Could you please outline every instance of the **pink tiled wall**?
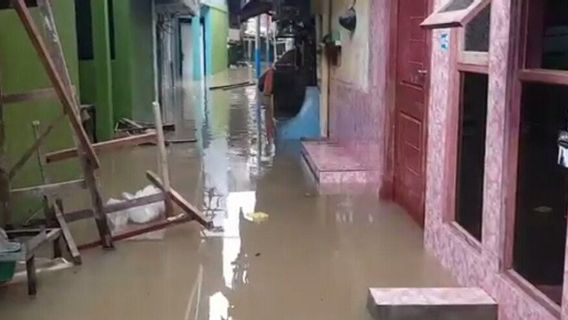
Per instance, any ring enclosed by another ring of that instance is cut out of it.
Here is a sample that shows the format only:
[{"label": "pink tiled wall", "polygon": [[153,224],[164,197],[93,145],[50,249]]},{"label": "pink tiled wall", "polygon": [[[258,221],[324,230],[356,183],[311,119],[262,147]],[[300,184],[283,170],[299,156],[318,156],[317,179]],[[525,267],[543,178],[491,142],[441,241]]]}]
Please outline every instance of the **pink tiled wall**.
[{"label": "pink tiled wall", "polygon": [[386,139],[388,118],[388,107],[385,102],[386,98],[387,61],[389,44],[388,30],[389,24],[389,10],[390,0],[374,0],[369,3],[371,7],[370,32],[370,43],[369,66],[368,70],[361,70],[361,76],[369,76],[369,84],[368,89],[364,91],[351,84],[335,79],[331,81],[330,100],[330,138],[348,148],[362,161],[377,169],[381,174],[385,169],[386,160],[384,156],[387,152],[385,143]]},{"label": "pink tiled wall", "polygon": [[[427,165],[427,186],[425,244],[442,261],[443,265],[451,270],[463,285],[481,286],[500,303],[500,320],[547,320],[558,319],[550,309],[544,307],[513,282],[500,269],[504,257],[506,221],[504,211],[505,192],[504,185],[504,174],[507,164],[503,161],[506,148],[506,117],[507,101],[506,92],[510,34],[509,14],[513,0],[492,0],[490,71],[485,189],[483,221],[483,242],[480,250],[471,246],[444,221],[444,215],[448,210],[446,197],[449,177],[445,164],[449,161],[447,151],[450,122],[448,115],[453,107],[449,101],[449,90],[455,70],[450,66],[450,52],[441,50],[439,42],[440,34],[449,30],[434,31],[432,71],[432,85],[429,118],[429,145]],[[568,319],[568,291],[564,299],[564,308],[562,312],[562,319]],[[436,0],[438,6],[446,0]]]}]

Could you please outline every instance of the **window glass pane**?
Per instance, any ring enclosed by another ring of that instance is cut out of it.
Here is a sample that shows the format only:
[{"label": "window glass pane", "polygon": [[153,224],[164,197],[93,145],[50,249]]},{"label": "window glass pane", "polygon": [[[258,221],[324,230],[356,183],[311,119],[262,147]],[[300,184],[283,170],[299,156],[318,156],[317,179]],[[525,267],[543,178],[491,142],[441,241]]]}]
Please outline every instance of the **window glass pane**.
[{"label": "window glass pane", "polygon": [[489,5],[484,9],[466,26],[465,33],[465,41],[464,50],[469,51],[489,52],[490,24],[491,6]]},{"label": "window glass pane", "polygon": [[568,211],[568,169],[558,164],[559,156],[558,139],[560,130],[568,130],[568,87],[538,84],[525,84],[522,101],[518,160],[517,201],[515,224],[514,255],[514,269],[553,300],[560,303],[564,268],[566,233],[566,215]]},{"label": "window glass pane", "polygon": [[484,176],[486,131],[487,117],[488,85],[488,75],[467,73],[463,77],[463,86],[459,136],[456,208],[456,221],[476,239],[481,240],[482,235],[483,186]]},{"label": "window glass pane", "polygon": [[442,12],[456,11],[466,9],[470,6],[472,5],[475,0],[451,0],[451,2]]},{"label": "window glass pane", "polygon": [[538,68],[562,70],[568,70],[568,1],[564,0],[531,0],[529,8],[528,35],[527,59],[529,68]]}]

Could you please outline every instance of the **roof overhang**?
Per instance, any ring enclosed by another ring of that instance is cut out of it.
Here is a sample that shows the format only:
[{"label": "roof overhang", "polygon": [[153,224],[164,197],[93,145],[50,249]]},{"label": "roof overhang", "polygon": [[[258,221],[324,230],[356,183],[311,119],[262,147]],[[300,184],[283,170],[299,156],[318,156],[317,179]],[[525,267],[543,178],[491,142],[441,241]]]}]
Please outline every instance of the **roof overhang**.
[{"label": "roof overhang", "polygon": [[269,0],[244,0],[242,1],[240,17],[241,21],[245,21],[253,17],[266,13],[270,12],[273,8],[273,1]]},{"label": "roof overhang", "polygon": [[200,6],[200,0],[155,0],[156,7],[156,11],[159,13],[171,14],[188,15],[192,15],[194,16],[198,14]]}]

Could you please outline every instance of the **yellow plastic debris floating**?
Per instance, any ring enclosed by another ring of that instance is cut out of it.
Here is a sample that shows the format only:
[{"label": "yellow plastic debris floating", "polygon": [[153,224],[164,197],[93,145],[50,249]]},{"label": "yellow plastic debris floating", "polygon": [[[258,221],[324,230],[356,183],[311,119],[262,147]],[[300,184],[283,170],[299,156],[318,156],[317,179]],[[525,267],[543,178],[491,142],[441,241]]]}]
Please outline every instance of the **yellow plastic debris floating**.
[{"label": "yellow plastic debris floating", "polygon": [[251,215],[252,219],[253,222],[257,223],[261,223],[266,221],[269,219],[269,215],[267,213],[261,212],[256,212]]}]

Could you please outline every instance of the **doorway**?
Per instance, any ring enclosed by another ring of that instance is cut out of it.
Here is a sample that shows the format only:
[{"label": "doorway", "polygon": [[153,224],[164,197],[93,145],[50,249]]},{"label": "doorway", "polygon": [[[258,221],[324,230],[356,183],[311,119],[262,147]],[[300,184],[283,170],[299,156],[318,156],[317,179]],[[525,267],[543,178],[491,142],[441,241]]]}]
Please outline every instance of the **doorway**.
[{"label": "doorway", "polygon": [[181,61],[182,59],[181,68],[181,73],[183,82],[190,83],[194,78],[194,48],[193,46],[194,42],[192,28],[192,20],[189,18],[180,18],[180,31],[181,53]]},{"label": "doorway", "polygon": [[427,146],[427,112],[429,84],[429,58],[430,54],[428,32],[420,27],[420,23],[428,16],[430,5],[430,0],[399,0],[396,9],[393,37],[393,42],[397,43],[392,60],[395,64],[394,81],[394,135],[393,194],[394,200],[404,208],[418,224],[424,225],[424,213],[426,174],[425,169]]}]

